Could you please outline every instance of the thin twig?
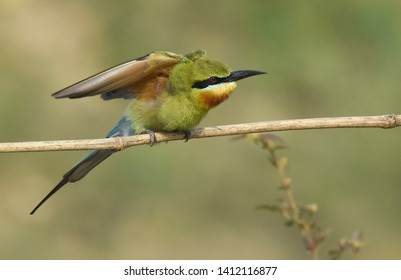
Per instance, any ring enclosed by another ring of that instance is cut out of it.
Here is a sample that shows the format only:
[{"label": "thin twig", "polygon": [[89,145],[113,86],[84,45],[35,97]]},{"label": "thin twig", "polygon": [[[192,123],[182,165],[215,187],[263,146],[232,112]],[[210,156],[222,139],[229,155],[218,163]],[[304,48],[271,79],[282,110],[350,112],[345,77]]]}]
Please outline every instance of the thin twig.
[{"label": "thin twig", "polygon": [[[337,128],[393,128],[401,126],[401,115],[388,114],[390,115],[372,116],[346,117],[320,118],[302,119],[271,121],[209,127],[195,129],[191,131],[191,139],[255,133],[280,131],[314,129]],[[55,151],[80,150],[103,149],[121,150],[133,146],[148,144],[150,143],[150,138],[148,134],[125,137],[121,137],[102,139],[69,140],[51,141],[20,142],[0,143],[0,153],[13,152]],[[155,135],[158,142],[164,142],[184,139],[184,133],[156,133]]]}]

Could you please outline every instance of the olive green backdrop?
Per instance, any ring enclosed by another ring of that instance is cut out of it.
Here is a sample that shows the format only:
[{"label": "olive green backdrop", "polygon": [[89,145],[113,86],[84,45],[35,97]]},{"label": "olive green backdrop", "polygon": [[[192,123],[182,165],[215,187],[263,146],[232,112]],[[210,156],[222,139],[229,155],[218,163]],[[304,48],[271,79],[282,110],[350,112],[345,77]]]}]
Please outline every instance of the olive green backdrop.
[{"label": "olive green backdrop", "polygon": [[[268,71],[269,75],[242,81],[230,99],[210,113],[200,126],[208,126],[280,119],[401,113],[401,5],[399,1],[223,1],[219,0],[207,1],[4,1],[0,1],[0,129],[0,142],[98,138],[103,137],[119,119],[127,104],[125,100],[103,101],[98,97],[75,100],[54,100],[49,94],[118,63],[158,50],[186,53],[199,48],[205,49],[210,57],[224,61],[234,69],[251,69]],[[86,152],[56,152],[0,154],[0,259],[309,259],[297,231],[285,227],[279,216],[254,209],[257,205],[274,201],[281,196],[277,174],[268,162],[266,153],[253,144],[222,137],[131,148],[112,156],[80,182],[69,185],[50,200],[33,217],[28,214],[36,204]],[[365,247],[359,255],[345,254],[344,258],[379,259],[401,259],[401,129],[338,129],[284,132],[278,133],[291,147],[283,152],[291,161],[288,173],[294,182],[295,194],[299,201],[319,203],[318,221],[331,231],[321,253],[321,258],[327,258],[325,252],[341,238],[355,230],[363,231],[366,241]]]}]

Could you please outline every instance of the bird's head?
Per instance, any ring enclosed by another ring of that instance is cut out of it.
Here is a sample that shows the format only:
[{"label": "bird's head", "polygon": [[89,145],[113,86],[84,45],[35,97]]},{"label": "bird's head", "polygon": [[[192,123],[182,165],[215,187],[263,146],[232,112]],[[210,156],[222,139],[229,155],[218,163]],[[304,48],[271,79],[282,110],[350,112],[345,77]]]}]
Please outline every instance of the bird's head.
[{"label": "bird's head", "polygon": [[213,108],[228,98],[228,97],[236,87],[236,81],[249,77],[266,73],[265,72],[252,70],[246,70],[232,71],[229,66],[219,61],[207,59],[204,51],[199,50],[186,55],[187,59],[176,65],[170,74],[169,87],[172,94],[178,93],[189,94],[199,101],[201,105],[208,109]]}]

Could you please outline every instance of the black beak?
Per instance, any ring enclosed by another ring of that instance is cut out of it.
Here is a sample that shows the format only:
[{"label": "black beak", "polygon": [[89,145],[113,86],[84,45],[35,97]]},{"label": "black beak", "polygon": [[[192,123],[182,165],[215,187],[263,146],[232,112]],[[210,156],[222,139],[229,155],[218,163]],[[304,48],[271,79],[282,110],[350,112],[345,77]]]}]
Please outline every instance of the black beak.
[{"label": "black beak", "polygon": [[239,71],[234,71],[226,78],[224,82],[232,82],[236,81],[253,76],[263,74],[268,74],[265,72],[253,70],[237,70]]},{"label": "black beak", "polygon": [[216,77],[214,76],[202,81],[197,81],[192,85],[192,89],[193,88],[203,89],[209,86],[222,83],[226,83],[233,82],[249,77],[262,74],[267,74],[266,72],[251,70],[241,70],[237,71],[232,71],[228,77],[219,78],[221,77]]}]

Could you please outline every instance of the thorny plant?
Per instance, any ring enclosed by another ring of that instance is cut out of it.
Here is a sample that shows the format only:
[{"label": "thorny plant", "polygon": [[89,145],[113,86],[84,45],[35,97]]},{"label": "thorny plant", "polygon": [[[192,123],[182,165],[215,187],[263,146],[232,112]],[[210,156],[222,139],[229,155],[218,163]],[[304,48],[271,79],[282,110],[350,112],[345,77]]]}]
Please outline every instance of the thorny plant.
[{"label": "thorny plant", "polygon": [[[307,250],[311,255],[313,259],[319,259],[319,250],[326,237],[328,234],[328,230],[324,230],[316,221],[315,217],[319,207],[316,203],[300,204],[295,198],[293,191],[293,186],[291,178],[286,175],[286,168],[288,164],[288,158],[277,155],[277,150],[288,147],[283,140],[274,134],[268,133],[262,134],[248,134],[242,137],[250,140],[269,152],[269,161],[274,166],[278,173],[280,181],[280,189],[285,192],[284,197],[280,198],[276,203],[259,205],[257,209],[264,209],[281,214],[285,221],[285,225],[297,229]],[[346,250],[352,250],[355,254],[360,250],[363,244],[361,232],[356,231],[349,237],[342,238],[338,243],[335,248],[329,250],[328,254],[331,259],[339,259]]]}]

